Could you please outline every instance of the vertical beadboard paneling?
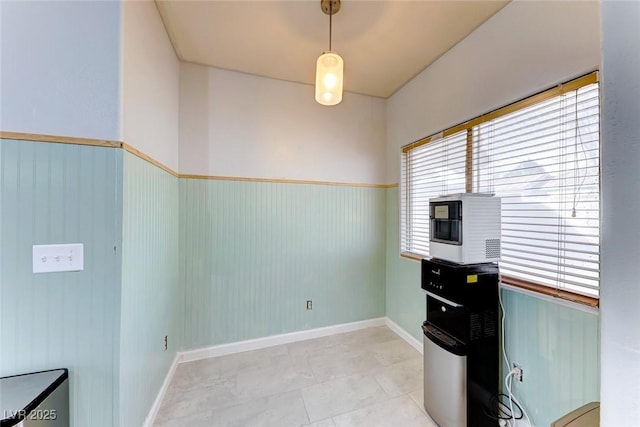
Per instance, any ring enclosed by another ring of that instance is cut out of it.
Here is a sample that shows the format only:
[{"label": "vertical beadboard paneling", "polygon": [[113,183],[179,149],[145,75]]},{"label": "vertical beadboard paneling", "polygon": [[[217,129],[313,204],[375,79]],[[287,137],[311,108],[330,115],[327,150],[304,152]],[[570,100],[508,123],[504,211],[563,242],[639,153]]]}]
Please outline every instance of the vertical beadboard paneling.
[{"label": "vertical beadboard paneling", "polygon": [[[385,189],[375,188],[303,184],[180,179],[180,277],[186,288],[185,343],[188,349],[384,316]],[[313,310],[306,310],[306,300],[313,300]]]},{"label": "vertical beadboard paneling", "polygon": [[[0,376],[64,367],[70,370],[70,393],[72,427],[116,425],[118,326],[120,296],[120,257],[113,247],[120,247],[121,225],[121,186],[122,152],[109,148],[3,140],[0,144],[1,161],[0,178],[0,244],[2,256],[0,266]],[[32,274],[32,244],[84,243],[84,272]]]},{"label": "vertical beadboard paneling", "polygon": [[[181,348],[183,332],[183,292],[179,285],[178,276],[179,269],[178,236],[179,226],[178,179],[159,168],[127,152],[124,156],[122,289],[120,336],[120,426],[141,426],[160,388],[177,350]],[[169,349],[164,351],[164,335],[169,339]]]},{"label": "vertical beadboard paneling", "polygon": [[[524,381],[515,383],[514,388],[516,395],[525,404],[534,425],[541,426],[548,425],[557,418],[586,403],[599,400],[599,320],[597,315],[570,308],[565,306],[509,290],[502,290],[503,301],[507,315],[506,319],[505,336],[507,354],[511,362],[518,362],[524,369]],[[508,372],[504,365],[503,371]]]},{"label": "vertical beadboard paneling", "polygon": [[399,192],[398,187],[387,188],[387,209],[386,213],[387,217],[386,286],[386,313],[388,317],[421,342],[423,338],[421,326],[426,317],[426,296],[421,287],[421,267],[418,261],[400,257],[399,242]]}]

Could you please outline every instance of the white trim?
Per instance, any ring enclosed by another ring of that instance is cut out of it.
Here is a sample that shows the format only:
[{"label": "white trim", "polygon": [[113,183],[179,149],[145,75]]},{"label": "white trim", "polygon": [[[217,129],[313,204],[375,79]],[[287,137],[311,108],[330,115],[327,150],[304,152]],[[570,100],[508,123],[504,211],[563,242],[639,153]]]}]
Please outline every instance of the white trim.
[{"label": "white trim", "polygon": [[537,292],[529,291],[529,290],[503,283],[500,283],[499,288],[514,292],[519,293],[533,297],[555,304],[582,311],[591,314],[599,315],[599,309],[596,307],[592,307],[582,304],[566,300],[561,298],[557,298]]},{"label": "white trim", "polygon": [[396,323],[389,318],[385,316],[385,322],[386,326],[422,354],[423,354],[423,343],[410,334],[401,327]]},{"label": "white trim", "polygon": [[329,326],[283,334],[218,345],[186,351],[178,353],[178,363],[182,363],[187,362],[215,357],[274,346],[321,337],[363,329],[371,327],[382,326],[386,325],[386,318],[380,318],[373,319]]},{"label": "white trim", "polygon": [[156,417],[161,405],[163,399],[174,375],[179,361],[179,353],[176,353],[172,363],[165,377],[164,381],[144,422],[143,427],[152,427],[154,423]]}]

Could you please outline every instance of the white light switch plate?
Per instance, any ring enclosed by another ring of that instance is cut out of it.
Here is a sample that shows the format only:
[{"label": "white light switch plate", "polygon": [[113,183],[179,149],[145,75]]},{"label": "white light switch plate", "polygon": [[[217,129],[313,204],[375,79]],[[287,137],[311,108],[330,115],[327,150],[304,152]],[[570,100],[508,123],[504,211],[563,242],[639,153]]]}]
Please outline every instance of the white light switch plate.
[{"label": "white light switch plate", "polygon": [[33,273],[61,272],[66,271],[80,271],[84,270],[83,248],[83,244],[57,244],[55,245],[33,245]]}]

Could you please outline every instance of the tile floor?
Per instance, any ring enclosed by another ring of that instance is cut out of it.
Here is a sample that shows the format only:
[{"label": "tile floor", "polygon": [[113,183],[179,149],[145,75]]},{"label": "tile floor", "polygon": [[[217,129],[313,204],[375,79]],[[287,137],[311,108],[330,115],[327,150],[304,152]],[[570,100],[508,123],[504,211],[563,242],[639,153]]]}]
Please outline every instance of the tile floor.
[{"label": "tile floor", "polygon": [[258,350],[181,364],[178,367],[155,422],[154,427],[191,427],[208,426],[243,427],[247,426],[276,427],[300,426],[329,427],[363,426],[370,427],[437,427],[422,408],[422,356],[387,327],[376,327],[367,329]]}]

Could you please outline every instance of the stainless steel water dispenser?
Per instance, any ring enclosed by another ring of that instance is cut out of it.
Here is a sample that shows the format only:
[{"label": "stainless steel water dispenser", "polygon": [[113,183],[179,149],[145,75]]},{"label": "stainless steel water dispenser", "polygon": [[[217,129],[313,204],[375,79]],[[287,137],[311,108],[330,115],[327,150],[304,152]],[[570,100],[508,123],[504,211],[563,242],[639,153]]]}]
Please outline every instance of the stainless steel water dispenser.
[{"label": "stainless steel water dispenser", "polygon": [[442,427],[495,427],[497,421],[490,415],[496,411],[491,406],[492,398],[498,394],[499,377],[498,266],[492,263],[465,265],[425,258],[422,262],[422,288],[426,291],[427,317],[423,325],[424,339],[424,405],[427,412]]}]

